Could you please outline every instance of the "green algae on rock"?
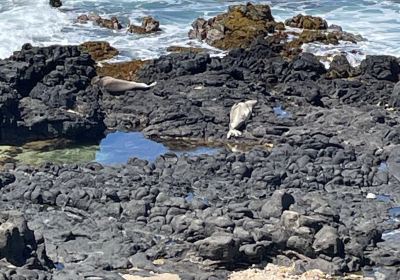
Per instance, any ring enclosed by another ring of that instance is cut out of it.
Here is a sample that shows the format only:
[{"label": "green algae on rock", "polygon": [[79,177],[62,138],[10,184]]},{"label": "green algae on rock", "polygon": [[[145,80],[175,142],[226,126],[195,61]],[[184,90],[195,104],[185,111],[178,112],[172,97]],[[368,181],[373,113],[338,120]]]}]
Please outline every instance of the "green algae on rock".
[{"label": "green algae on rock", "polygon": [[149,60],[133,60],[126,62],[108,63],[104,63],[100,66],[96,67],[97,74],[101,76],[110,76],[114,78],[132,81],[137,81],[136,73],[145,65],[149,63]]},{"label": "green algae on rock", "polygon": [[89,42],[85,42],[80,45],[80,50],[84,52],[89,53],[94,60],[96,61],[100,61],[110,59],[114,57],[119,54],[119,51],[115,48],[111,46],[109,42],[103,41],[87,41]]}]

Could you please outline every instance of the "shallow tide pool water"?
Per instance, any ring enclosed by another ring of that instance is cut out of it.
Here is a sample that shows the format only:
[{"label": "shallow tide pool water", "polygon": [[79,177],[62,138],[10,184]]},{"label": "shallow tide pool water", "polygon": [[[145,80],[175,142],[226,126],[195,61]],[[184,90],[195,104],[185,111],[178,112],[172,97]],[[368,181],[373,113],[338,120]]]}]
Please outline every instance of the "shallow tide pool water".
[{"label": "shallow tide pool water", "polygon": [[97,145],[67,145],[63,147],[51,147],[51,144],[43,145],[32,144],[21,147],[7,146],[0,147],[0,160],[2,163],[11,162],[18,162],[27,164],[38,165],[46,162],[61,163],[79,163],[98,162],[106,165],[125,164],[129,159],[134,157],[152,162],[158,157],[171,151],[179,156],[187,155],[190,156],[205,154],[212,154],[222,150],[219,148],[214,148],[203,146],[191,146],[183,145],[179,148],[179,143],[175,143],[174,148],[170,148],[165,144],[154,141],[147,138],[140,132],[114,132],[109,134]]}]

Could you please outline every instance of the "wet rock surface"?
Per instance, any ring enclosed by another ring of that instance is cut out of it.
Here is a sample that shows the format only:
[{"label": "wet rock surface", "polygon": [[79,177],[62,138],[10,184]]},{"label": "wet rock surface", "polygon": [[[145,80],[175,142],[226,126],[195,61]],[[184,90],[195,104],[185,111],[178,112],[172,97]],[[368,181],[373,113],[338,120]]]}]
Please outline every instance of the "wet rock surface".
[{"label": "wet rock surface", "polygon": [[299,14],[299,15],[293,17],[293,18],[285,20],[285,25],[292,27],[300,28],[304,29],[321,30],[326,30],[328,27],[327,21],[320,17],[316,17],[312,16]]},{"label": "wet rock surface", "polygon": [[193,22],[192,26],[193,28],[189,33],[189,38],[194,39],[204,40],[209,44],[215,47],[223,49],[229,49],[237,47],[246,47],[258,36],[265,36],[269,33],[272,33],[276,24],[272,15],[270,7],[267,5],[254,5],[250,3],[243,5],[231,6],[227,13],[222,14],[208,20],[200,18]]},{"label": "wet rock surface", "polygon": [[60,0],[49,0],[49,3],[51,7],[57,8],[62,6],[62,1]]},{"label": "wet rock surface", "polygon": [[[399,223],[388,211],[400,203],[400,188],[398,167],[400,143],[400,120],[397,103],[400,70],[398,58],[387,56],[368,56],[358,68],[353,68],[344,57],[336,57],[328,71],[313,54],[305,53],[296,55],[290,60],[280,55],[285,45],[274,40],[259,38],[247,47],[231,50],[224,58],[212,57],[205,53],[175,53],[150,61],[135,71],[135,80],[148,83],[157,81],[157,85],[149,90],[128,91],[120,95],[113,95],[90,84],[90,78],[97,74],[89,55],[80,53],[78,47],[59,47],[33,48],[28,45],[9,59],[0,61],[2,141],[7,141],[7,135],[18,135],[22,138],[62,136],[87,138],[107,129],[139,130],[149,137],[168,139],[188,139],[210,143],[225,143],[238,152],[223,151],[214,155],[188,156],[179,157],[171,153],[164,154],[153,163],[133,158],[126,164],[114,167],[101,165],[97,163],[62,165],[48,163],[36,168],[18,164],[0,174],[0,211],[23,210],[30,229],[43,238],[48,257],[57,268],[47,272],[38,267],[0,267],[5,279],[11,279],[10,274],[18,275],[19,279],[53,279],[122,279],[118,273],[134,267],[158,273],[175,272],[185,279],[226,279],[229,270],[266,262],[287,263],[294,262],[300,272],[318,268],[327,273],[338,274],[376,267],[391,280],[399,278],[398,265],[399,247],[384,244],[385,234],[399,227]],[[233,104],[247,100],[258,100],[240,138],[226,140],[230,110]],[[54,117],[65,130],[44,129],[35,125],[37,108],[44,112],[43,122],[49,127]],[[240,144],[267,146],[273,149],[254,148],[244,152],[237,151]],[[245,11],[256,20],[265,16],[247,5]],[[387,195],[391,198],[383,201],[366,197],[370,193]],[[75,86],[65,96],[59,90],[69,81]],[[87,110],[80,114],[68,114],[68,110]]]},{"label": "wet rock surface", "polygon": [[140,34],[148,34],[157,32],[161,30],[159,26],[160,26],[160,22],[152,17],[151,16],[147,16],[142,19],[142,23],[141,26],[134,25],[132,24],[128,26],[128,32]]},{"label": "wet rock surface", "polygon": [[83,14],[77,17],[77,22],[84,24],[88,23],[90,21],[99,26],[110,29],[117,30],[122,29],[122,26],[119,21],[116,17],[112,17],[109,19],[103,18],[96,14],[91,14],[85,15],[87,14]]},{"label": "wet rock surface", "polygon": [[[269,5],[254,5],[250,2],[245,5],[235,5],[229,7],[228,12],[206,20],[200,17],[192,23],[192,27],[188,35],[190,39],[197,39],[205,42],[214,47],[224,50],[230,50],[236,48],[246,48],[250,46],[252,42],[258,38],[264,38],[271,42],[278,42],[282,43],[282,49],[281,54],[285,57],[293,58],[297,54],[302,52],[301,48],[304,44],[311,43],[317,43],[338,45],[340,41],[347,41],[355,44],[365,40],[361,35],[353,34],[342,30],[341,26],[332,25],[328,28],[328,22],[321,17],[305,16],[300,14],[283,22],[275,22]],[[285,27],[293,27],[288,29]]]}]

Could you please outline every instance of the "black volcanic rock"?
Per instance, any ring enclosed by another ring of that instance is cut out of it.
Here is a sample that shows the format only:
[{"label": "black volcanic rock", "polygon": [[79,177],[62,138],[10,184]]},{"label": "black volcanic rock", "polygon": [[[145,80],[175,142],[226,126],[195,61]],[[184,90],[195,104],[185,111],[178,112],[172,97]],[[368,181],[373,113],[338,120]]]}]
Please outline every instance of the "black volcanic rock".
[{"label": "black volcanic rock", "polygon": [[62,1],[60,0],[49,0],[49,3],[51,7],[53,7],[58,8],[62,6]]},{"label": "black volcanic rock", "polygon": [[89,55],[80,53],[78,47],[72,46],[56,46],[41,48],[35,48],[27,44],[23,46],[22,50],[13,54],[10,58],[0,61],[0,89],[2,98],[0,106],[2,123],[0,129],[1,133],[0,142],[7,143],[37,139],[60,137],[85,140],[96,139],[102,136],[104,128],[102,124],[103,117],[99,103],[100,95],[91,88],[90,81],[95,74],[94,62]]}]

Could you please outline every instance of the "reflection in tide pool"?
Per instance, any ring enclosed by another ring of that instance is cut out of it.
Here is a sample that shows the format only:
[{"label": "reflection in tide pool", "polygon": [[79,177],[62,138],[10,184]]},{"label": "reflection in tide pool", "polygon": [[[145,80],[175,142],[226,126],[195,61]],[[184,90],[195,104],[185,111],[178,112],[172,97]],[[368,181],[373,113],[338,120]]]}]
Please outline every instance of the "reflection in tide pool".
[{"label": "reflection in tide pool", "polygon": [[96,153],[95,161],[104,164],[121,164],[126,163],[129,159],[134,157],[150,161],[150,162],[155,161],[157,157],[168,152],[173,152],[179,155],[187,154],[189,155],[212,154],[220,149],[205,147],[199,147],[182,151],[172,150],[162,144],[149,139],[145,138],[143,134],[138,132],[131,132],[127,133],[123,132],[115,132],[107,135],[100,143],[99,149]]},{"label": "reflection in tide pool", "polygon": [[107,135],[100,143],[100,145],[75,145],[69,141],[48,140],[31,142],[21,147],[15,146],[0,146],[0,166],[9,163],[22,163],[36,166],[48,162],[59,164],[69,164],[74,163],[79,164],[83,164],[94,161],[107,165],[126,163],[129,159],[134,157],[152,162],[159,156],[171,151],[179,155],[187,154],[189,155],[212,154],[220,150],[219,148],[199,147],[188,147],[179,142],[175,143],[174,148],[171,149],[164,145],[146,138],[142,133],[136,132],[125,133],[123,132],[115,132]]}]

